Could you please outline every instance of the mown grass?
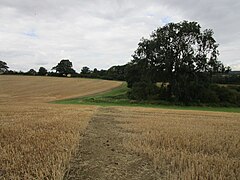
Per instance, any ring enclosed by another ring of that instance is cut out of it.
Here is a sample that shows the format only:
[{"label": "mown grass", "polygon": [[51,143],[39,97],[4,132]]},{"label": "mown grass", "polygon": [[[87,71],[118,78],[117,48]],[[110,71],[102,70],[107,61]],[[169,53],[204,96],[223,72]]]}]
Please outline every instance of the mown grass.
[{"label": "mown grass", "polygon": [[93,95],[85,97],[68,99],[61,100],[55,101],[55,103],[60,104],[81,104],[88,105],[109,106],[125,106],[142,107],[159,108],[166,109],[187,110],[192,110],[209,111],[230,112],[240,113],[240,108],[236,107],[222,107],[200,106],[185,106],[175,105],[165,102],[155,102],[139,101],[135,101],[129,100],[127,96],[127,92],[129,89],[126,83],[123,83],[120,87],[112,89],[112,90],[106,92]]}]

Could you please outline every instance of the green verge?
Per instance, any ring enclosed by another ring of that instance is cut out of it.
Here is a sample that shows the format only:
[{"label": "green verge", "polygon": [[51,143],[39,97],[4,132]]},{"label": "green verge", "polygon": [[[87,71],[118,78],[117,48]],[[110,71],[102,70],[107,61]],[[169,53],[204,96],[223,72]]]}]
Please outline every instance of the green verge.
[{"label": "green verge", "polygon": [[89,96],[76,98],[60,100],[54,102],[54,103],[61,104],[77,104],[88,105],[109,106],[121,106],[142,107],[158,108],[167,109],[188,110],[212,111],[227,112],[231,112],[240,113],[240,108],[236,107],[222,107],[200,106],[187,106],[173,105],[166,102],[151,102],[141,101],[141,102],[129,100],[127,96],[127,93],[129,89],[126,83],[123,83],[120,87],[113,89],[109,91]]}]

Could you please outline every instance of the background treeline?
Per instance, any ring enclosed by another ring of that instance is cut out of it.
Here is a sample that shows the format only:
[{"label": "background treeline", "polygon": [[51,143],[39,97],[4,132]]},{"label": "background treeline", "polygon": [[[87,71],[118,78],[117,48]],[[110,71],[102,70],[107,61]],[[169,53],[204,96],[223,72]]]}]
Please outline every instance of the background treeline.
[{"label": "background treeline", "polygon": [[[109,80],[113,80],[126,81],[126,78],[129,71],[130,63],[123,65],[113,66],[106,70],[100,69],[102,70],[97,70],[99,69],[95,68],[92,70],[88,67],[87,66],[83,67],[78,74],[75,70],[70,73],[72,78],[73,77],[74,77],[95,78]],[[30,70],[25,72],[21,71],[17,71],[9,70],[9,69],[6,62],[0,61],[0,64],[2,64],[2,67],[0,71],[0,74],[11,75],[22,75],[43,76],[49,76],[62,77],[67,76],[65,73],[61,74],[58,72],[53,71],[49,71],[45,68],[44,67],[40,67],[38,71],[31,69]],[[218,73],[213,75],[211,79],[212,83],[223,84],[235,84],[240,85],[240,71],[228,71],[230,72]],[[3,67],[3,63],[5,64]]]},{"label": "background treeline", "polygon": [[[113,66],[106,70],[102,70],[104,69],[99,70],[95,67],[92,71],[89,67],[86,66],[81,69],[79,73],[75,71],[72,67],[72,63],[69,59],[64,60],[64,59],[59,62],[57,66],[53,67],[50,72],[45,68],[44,67],[40,67],[38,71],[31,69],[30,70],[26,72],[20,71],[15,71],[11,70],[7,67],[7,63],[2,61],[1,60],[2,64],[5,63],[6,67],[1,69],[0,74],[11,75],[20,75],[41,76],[46,76],[65,77],[78,77],[91,78],[95,78],[109,80],[114,80],[125,81],[126,73],[126,66],[128,65],[117,66]],[[56,67],[58,67],[57,71]],[[67,65],[70,64],[70,66]]]},{"label": "background treeline", "polygon": [[212,77],[212,81],[215,83],[222,84],[233,84],[240,85],[240,71],[231,71],[227,74],[219,74],[215,75]]},{"label": "background treeline", "polygon": [[[78,74],[73,68],[72,70],[72,63],[68,60],[61,60],[58,64],[58,71],[55,70],[56,66],[50,71],[43,67],[40,67],[38,71],[31,69],[27,72],[17,71],[8,70],[7,63],[1,61],[2,66],[1,70],[1,74],[16,75],[44,76],[67,77],[72,77],[95,78],[109,80],[127,81],[130,88],[130,91],[127,92],[127,96],[131,99],[141,101],[147,101],[151,103],[167,103],[190,105],[202,105],[200,104],[219,106],[240,106],[240,71],[227,71],[219,73],[214,74],[208,81],[210,85],[208,88],[203,90],[204,86],[204,83],[199,86],[196,90],[197,91],[184,89],[182,90],[186,92],[185,94],[193,97],[196,95],[203,97],[201,101],[192,99],[184,100],[183,101],[174,99],[174,97],[169,96],[169,91],[167,90],[168,82],[164,86],[160,80],[155,83],[151,83],[147,81],[139,81],[141,75],[141,69],[136,68],[130,63],[125,65],[117,66],[113,66],[107,70],[97,70],[96,68],[92,70],[88,67],[84,66]],[[190,86],[191,86],[191,82],[187,82]],[[62,63],[65,66],[61,67]],[[65,65],[69,64],[70,66]],[[144,76],[145,78],[148,76]]]},{"label": "background treeline", "polygon": [[66,58],[62,60],[48,72],[44,67],[40,67],[37,73],[33,68],[26,73],[9,71],[6,63],[2,61],[0,63],[1,72],[7,74],[14,74],[50,76],[75,77],[98,78],[102,79],[126,81],[129,89],[127,93],[128,98],[137,101],[147,101],[153,103],[169,102],[169,103],[185,105],[210,105],[233,106],[240,106],[240,74],[232,72],[230,67],[225,67],[222,62],[218,61],[219,52],[217,43],[213,36],[214,32],[210,29],[201,30],[201,26],[196,22],[183,21],[179,23],[170,23],[153,31],[149,39],[142,38],[138,45],[137,49],[132,56],[131,62],[121,66],[114,66],[106,70],[91,69],[85,65],[78,74],[73,68],[72,62]]}]

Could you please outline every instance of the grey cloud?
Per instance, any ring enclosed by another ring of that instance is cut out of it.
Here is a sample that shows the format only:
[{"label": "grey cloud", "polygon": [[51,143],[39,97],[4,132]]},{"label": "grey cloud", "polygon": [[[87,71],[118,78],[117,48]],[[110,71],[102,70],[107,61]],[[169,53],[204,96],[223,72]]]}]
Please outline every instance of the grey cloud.
[{"label": "grey cloud", "polygon": [[239,8],[239,2],[235,0],[227,1],[208,1],[204,0],[200,1],[154,0],[134,0],[130,1],[124,0],[93,0],[89,1],[81,0],[44,0],[40,1],[24,0],[17,0],[13,1],[5,0],[0,0],[0,42],[0,58],[6,61],[9,65],[11,69],[22,70],[27,70],[31,68],[38,69],[41,65],[49,69],[62,59],[69,58],[73,63],[77,71],[80,71],[81,67],[86,65],[92,68],[107,68],[113,65],[119,64],[123,64],[129,61],[141,37],[148,37],[151,32],[158,27],[163,25],[169,21],[178,22],[182,20],[195,20],[201,23],[204,28],[211,28],[214,30],[216,39],[220,44],[220,49],[221,53],[220,60],[229,65],[233,64],[235,69],[239,67],[238,64],[240,59],[237,51],[240,49],[239,31],[240,25],[237,20],[240,18]]},{"label": "grey cloud", "polygon": [[[239,34],[240,22],[237,20],[240,19],[240,15],[239,11],[240,7],[240,2],[236,0],[228,0],[230,1],[222,0],[218,0],[210,1],[206,0],[194,1],[189,0],[185,1],[169,0],[170,1],[164,0],[161,2],[170,8],[172,8],[179,12],[179,14],[185,19],[197,21],[205,28],[209,28],[214,30],[216,39],[219,44],[220,54],[221,54],[219,58],[220,60],[229,65],[233,65],[237,60],[240,60],[240,56],[236,49],[239,51],[240,49],[240,45]],[[234,65],[232,69],[236,69],[237,66]]]}]

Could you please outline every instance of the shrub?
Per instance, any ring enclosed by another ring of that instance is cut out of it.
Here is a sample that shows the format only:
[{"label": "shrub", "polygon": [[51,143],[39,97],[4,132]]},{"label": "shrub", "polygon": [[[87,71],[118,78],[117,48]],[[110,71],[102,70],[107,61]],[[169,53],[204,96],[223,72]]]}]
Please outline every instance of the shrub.
[{"label": "shrub", "polygon": [[150,100],[157,99],[158,97],[159,88],[154,84],[150,82],[136,82],[138,83],[134,83],[131,90],[129,91],[128,96],[130,99],[137,100]]}]

